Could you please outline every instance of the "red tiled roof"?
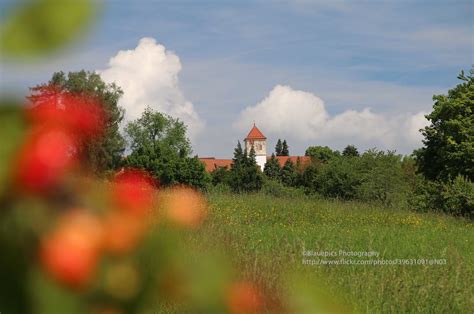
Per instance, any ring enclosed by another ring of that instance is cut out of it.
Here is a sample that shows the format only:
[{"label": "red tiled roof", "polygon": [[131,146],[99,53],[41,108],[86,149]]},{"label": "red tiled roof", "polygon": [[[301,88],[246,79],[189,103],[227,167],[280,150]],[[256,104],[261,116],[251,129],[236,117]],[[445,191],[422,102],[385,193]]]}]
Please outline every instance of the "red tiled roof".
[{"label": "red tiled roof", "polygon": [[[311,159],[309,156],[275,156],[275,157],[279,162],[280,166],[283,167],[287,160],[290,159],[293,164],[296,165],[297,163],[298,157],[300,160],[300,164],[303,166],[305,166],[310,163]],[[271,159],[271,156],[267,156],[267,161]]]},{"label": "red tiled roof", "polygon": [[200,161],[205,165],[205,169],[207,172],[211,172],[218,168],[225,167],[229,169],[230,169],[231,165],[233,161],[232,159],[216,159],[213,157],[210,157],[206,158],[199,158]]},{"label": "red tiled roof", "polygon": [[254,124],[252,128],[245,139],[266,139],[266,138],[261,131],[257,128],[255,124]]},{"label": "red tiled roof", "polygon": [[[233,162],[233,159],[217,159],[213,157],[207,157],[198,159],[205,165],[205,170],[210,173],[211,172],[218,168],[225,168],[230,169]],[[280,167],[283,167],[286,161],[290,159],[296,167],[298,158],[300,159],[300,163],[303,167],[307,165],[311,162],[311,158],[308,156],[276,156],[275,158],[279,161]],[[271,159],[271,156],[267,156],[267,161]]]}]

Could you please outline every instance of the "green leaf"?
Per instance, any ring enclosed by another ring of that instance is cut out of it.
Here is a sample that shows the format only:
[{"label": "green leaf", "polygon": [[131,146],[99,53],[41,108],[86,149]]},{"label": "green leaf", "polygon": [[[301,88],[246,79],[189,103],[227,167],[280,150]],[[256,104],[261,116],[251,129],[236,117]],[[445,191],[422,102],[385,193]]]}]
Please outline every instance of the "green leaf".
[{"label": "green leaf", "polygon": [[56,313],[68,313],[73,314],[78,313],[86,313],[83,300],[81,299],[81,295],[63,287],[54,282],[41,271],[35,268],[31,272],[31,276],[29,281],[31,294],[32,294],[35,313],[43,314]]},{"label": "green leaf", "polygon": [[25,127],[21,107],[17,105],[0,103],[0,158],[0,198],[5,191],[11,170],[11,164],[17,151],[19,144],[21,143]]},{"label": "green leaf", "polygon": [[11,57],[32,57],[45,55],[75,40],[90,24],[96,15],[97,7],[96,3],[90,0],[39,0],[37,1],[29,1],[21,5],[9,15],[7,17],[0,30],[0,45],[2,53]]}]

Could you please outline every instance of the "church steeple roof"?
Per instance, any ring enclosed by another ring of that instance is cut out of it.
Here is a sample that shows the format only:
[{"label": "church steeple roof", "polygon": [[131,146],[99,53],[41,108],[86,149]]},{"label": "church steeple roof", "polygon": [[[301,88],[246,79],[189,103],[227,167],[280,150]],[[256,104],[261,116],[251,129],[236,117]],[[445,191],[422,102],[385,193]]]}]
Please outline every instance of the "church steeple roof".
[{"label": "church steeple roof", "polygon": [[252,128],[245,139],[248,140],[262,139],[265,140],[266,138],[260,130],[256,127],[255,122]]}]

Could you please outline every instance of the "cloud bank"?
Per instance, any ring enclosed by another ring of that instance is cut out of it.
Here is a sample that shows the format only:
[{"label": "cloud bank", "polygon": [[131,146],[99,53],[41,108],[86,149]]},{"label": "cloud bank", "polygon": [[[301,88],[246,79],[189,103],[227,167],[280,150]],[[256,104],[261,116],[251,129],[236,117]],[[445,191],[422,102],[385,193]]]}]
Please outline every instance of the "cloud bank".
[{"label": "cloud bank", "polygon": [[109,60],[108,69],[97,71],[106,83],[114,82],[121,87],[124,93],[118,104],[125,109],[125,122],[137,119],[148,106],[155,110],[168,114],[183,121],[188,127],[188,135],[193,138],[202,130],[204,123],[196,112],[192,103],[185,98],[180,88],[178,75],[182,68],[179,57],[173,52],[168,50],[162,45],[158,44],[154,38],[142,38],[134,50],[122,50]]},{"label": "cloud bank", "polygon": [[377,147],[383,149],[399,149],[406,151],[420,146],[422,137],[418,130],[429,123],[424,117],[425,112],[419,112],[415,114],[402,114],[398,115],[380,114],[372,112],[370,108],[366,108],[360,111],[350,110],[334,115],[329,114],[322,99],[311,93],[293,89],[289,86],[277,85],[270,92],[267,97],[255,105],[245,108],[234,123],[235,128],[243,132],[255,121],[264,133],[303,142],[313,141],[315,146],[319,143],[340,143],[353,144],[364,147]]}]

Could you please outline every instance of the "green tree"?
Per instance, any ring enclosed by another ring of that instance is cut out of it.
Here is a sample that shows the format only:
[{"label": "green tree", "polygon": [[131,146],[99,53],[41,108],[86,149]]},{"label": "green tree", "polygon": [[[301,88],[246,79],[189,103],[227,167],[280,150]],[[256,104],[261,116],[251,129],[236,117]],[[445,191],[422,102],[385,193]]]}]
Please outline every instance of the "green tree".
[{"label": "green tree", "polygon": [[334,151],[330,148],[327,146],[311,146],[306,149],[305,155],[319,160],[325,162],[329,161],[329,160],[334,158],[340,156],[340,155],[339,151]]},{"label": "green tree", "polygon": [[350,157],[358,157],[359,155],[358,149],[353,145],[347,145],[344,149],[342,153],[343,156]]},{"label": "green tree", "polygon": [[275,154],[272,154],[271,158],[265,163],[264,170],[264,174],[270,179],[277,180],[279,179],[280,171],[280,166],[279,162],[275,156]]},{"label": "green tree", "polygon": [[402,156],[396,154],[392,151],[379,151],[372,149],[364,153],[358,161],[358,166],[356,170],[361,181],[359,186],[357,186],[357,193],[356,197],[361,200],[368,201],[376,201],[386,205],[397,205],[403,203],[410,188],[410,183],[403,168]]},{"label": "green tree", "polygon": [[188,184],[200,188],[204,188],[210,179],[209,175],[205,171],[204,163],[203,165],[197,157],[190,157],[192,151],[189,140],[186,136],[186,126],[179,120],[147,108],[140,118],[128,124],[125,129],[130,145],[131,153],[125,160],[125,165],[144,169],[148,171],[164,185],[183,184]]},{"label": "green tree", "polygon": [[284,140],[282,144],[281,156],[289,156],[289,148],[286,140]]},{"label": "green tree", "polygon": [[248,166],[249,165],[254,166],[258,166],[256,160],[256,153],[253,145],[252,145],[246,160]]},{"label": "green tree", "polygon": [[276,156],[282,156],[282,151],[283,147],[282,144],[281,139],[278,139],[277,143],[275,147],[275,152]]},{"label": "green tree", "polygon": [[307,191],[312,193],[317,192],[319,188],[318,183],[319,183],[317,179],[319,173],[322,166],[321,162],[318,160],[312,160],[309,165],[306,166],[303,171],[301,177],[300,181],[301,180],[300,184],[305,187]]},{"label": "green tree", "polygon": [[157,150],[162,150],[170,152],[177,156],[181,157],[188,156],[191,152],[191,147],[190,142],[186,135],[187,128],[185,124],[179,120],[167,115],[154,111],[148,107],[137,120],[128,123],[125,129],[126,134],[127,134],[131,150],[134,151],[142,147],[151,147]]},{"label": "green tree", "polygon": [[438,211],[453,215],[462,216],[474,219],[474,183],[468,179],[460,175],[459,174],[456,178],[445,181],[446,182],[428,180],[423,175],[418,178],[416,187],[413,191],[412,197],[408,200],[410,205],[418,211]]},{"label": "green tree", "polygon": [[317,192],[325,196],[346,199],[353,199],[357,197],[357,190],[362,181],[360,175],[358,164],[356,164],[354,160],[347,158],[332,158],[322,165],[320,170],[316,172],[316,177],[311,181],[312,185],[316,190],[315,192]]},{"label": "green tree", "polygon": [[295,166],[292,161],[288,158],[285,163],[281,170],[280,175],[280,179],[283,184],[287,186],[294,186],[296,182],[298,174],[297,173]]},{"label": "green tree", "polygon": [[454,88],[448,91],[448,95],[436,95],[432,98],[435,102],[433,106],[433,111],[425,117],[430,121],[430,125],[422,129],[424,147],[414,152],[419,169],[428,179],[438,179],[444,181],[455,178],[458,174],[466,177],[474,182],[474,69],[471,69],[468,76],[462,71],[458,78],[463,81]]},{"label": "green tree", "polygon": [[263,178],[260,166],[256,163],[256,154],[253,146],[252,146],[247,159],[246,174],[247,174],[246,179],[246,191],[257,191],[261,189],[263,182]]},{"label": "green tree", "polygon": [[80,95],[94,96],[99,100],[105,114],[104,121],[104,131],[102,136],[84,143],[81,148],[80,156],[83,160],[85,165],[96,174],[100,174],[107,170],[116,168],[120,165],[123,152],[125,148],[125,142],[119,131],[119,125],[123,118],[123,109],[118,106],[118,102],[123,93],[121,89],[115,84],[106,84],[97,73],[82,70],[78,72],[69,72],[67,77],[63,71],[54,73],[51,79],[48,83],[35,86],[31,88],[32,94],[29,99],[34,101],[50,92],[53,87],[58,88],[62,91],[69,92]]},{"label": "green tree", "polygon": [[305,169],[308,165],[303,164],[303,163],[300,157],[298,156],[296,160],[295,168],[297,176],[295,183],[295,186],[304,186],[304,173]]},{"label": "green tree", "polygon": [[213,185],[223,184],[226,185],[230,185],[231,176],[231,172],[225,167],[218,167],[211,172],[211,180]]},{"label": "green tree", "polygon": [[234,150],[234,155],[233,160],[232,169],[243,165],[244,164],[246,155],[245,156],[241,144],[239,140],[236,147]]},{"label": "green tree", "polygon": [[210,182],[211,178],[210,174],[205,171],[205,165],[201,162],[197,156],[180,158],[179,158],[177,163],[175,163],[177,167],[174,170],[175,174],[175,182],[177,183],[190,185],[200,189],[205,190]]},{"label": "green tree", "polygon": [[234,155],[233,162],[231,170],[231,179],[230,181],[232,190],[235,192],[250,192],[257,191],[261,189],[263,183],[263,179],[262,174],[260,168],[256,162],[255,151],[252,146],[250,151],[248,157],[246,151],[242,152],[242,148],[239,141],[238,144],[234,151]]},{"label": "green tree", "polygon": [[[317,192],[325,196],[347,199],[356,199],[364,201],[376,201],[386,205],[404,205],[411,187],[410,170],[404,169],[404,163],[400,155],[397,155],[392,151],[384,152],[373,149],[366,152],[358,158],[333,158],[326,162],[317,166],[313,161],[313,166],[308,167],[303,175],[305,186],[309,187],[310,191]],[[405,166],[409,167],[408,161]]]}]

